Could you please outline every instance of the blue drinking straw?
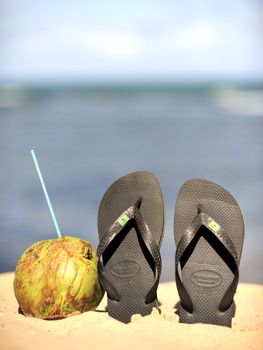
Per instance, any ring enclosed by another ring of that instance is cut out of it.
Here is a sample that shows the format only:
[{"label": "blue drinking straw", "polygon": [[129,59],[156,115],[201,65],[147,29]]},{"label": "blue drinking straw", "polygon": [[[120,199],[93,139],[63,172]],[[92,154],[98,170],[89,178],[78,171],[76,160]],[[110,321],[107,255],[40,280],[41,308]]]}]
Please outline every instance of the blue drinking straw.
[{"label": "blue drinking straw", "polygon": [[59,226],[58,225],[54,211],[51,203],[49,197],[44,181],[39,166],[34,150],[33,149],[30,151],[34,162],[37,173],[39,177],[40,182],[45,196],[48,206],[53,222],[58,236],[60,238],[62,237]]}]

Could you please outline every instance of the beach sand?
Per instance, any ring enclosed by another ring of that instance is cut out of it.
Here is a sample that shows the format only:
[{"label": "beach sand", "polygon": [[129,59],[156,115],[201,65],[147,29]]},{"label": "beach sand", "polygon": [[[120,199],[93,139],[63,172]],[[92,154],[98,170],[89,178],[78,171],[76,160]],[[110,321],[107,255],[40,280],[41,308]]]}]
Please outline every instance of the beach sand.
[{"label": "beach sand", "polygon": [[105,311],[106,296],[102,301],[97,310],[88,312],[61,320],[49,321],[26,317],[18,313],[18,306],[13,291],[13,283],[14,273],[2,273],[0,277],[0,350],[61,349],[65,350],[74,349],[103,349],[107,348],[116,350],[121,349],[149,349],[153,350],[178,349],[229,349],[234,350],[263,349],[263,285],[240,284],[235,297],[236,307],[236,313],[232,323],[232,328],[212,325],[196,324],[192,325],[180,324],[174,308],[179,299],[174,282],[161,283],[158,290],[158,297],[161,303],[161,315],[155,309],[151,315],[144,317],[133,315],[131,324],[125,325],[109,317]]}]

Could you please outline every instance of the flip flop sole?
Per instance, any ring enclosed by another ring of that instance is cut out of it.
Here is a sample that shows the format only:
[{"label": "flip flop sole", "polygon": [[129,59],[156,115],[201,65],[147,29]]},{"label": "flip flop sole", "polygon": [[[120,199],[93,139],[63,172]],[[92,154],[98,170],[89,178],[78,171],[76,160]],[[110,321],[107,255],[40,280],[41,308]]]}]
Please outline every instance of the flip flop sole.
[{"label": "flip flop sole", "polygon": [[[139,235],[137,235],[135,228],[132,228],[126,235],[111,243],[104,254],[107,261],[107,254],[109,255],[109,259],[105,265],[105,275],[110,282],[116,289],[120,296],[120,301],[111,300],[108,296],[108,311],[109,315],[125,323],[130,322],[132,314],[137,314],[146,315],[151,313],[152,308],[156,306],[156,300],[148,304],[145,303],[145,298],[147,293],[154,283],[154,271],[153,263]],[[98,229],[100,240],[118,217],[127,209],[141,200],[140,212],[147,224],[159,248],[163,237],[164,219],[164,205],[162,191],[158,180],[149,172],[136,172],[127,175],[114,182],[105,193],[100,204],[98,216]]]},{"label": "flip flop sole", "polygon": [[[189,313],[180,305],[178,311],[180,322],[189,323],[204,323],[230,326],[234,311],[234,307],[233,303],[226,312],[219,312],[219,306],[221,301],[229,287],[233,279],[233,274],[228,266],[205,239],[201,237],[181,272],[182,281],[193,303],[193,313]],[[186,182],[181,188],[177,197],[174,220],[175,241],[177,245],[185,231],[197,214],[198,208],[211,217],[224,228],[234,245],[237,252],[238,263],[239,264],[243,245],[244,235],[244,224],[242,214],[238,204],[231,194],[222,187],[210,181],[199,179],[193,179]]]}]

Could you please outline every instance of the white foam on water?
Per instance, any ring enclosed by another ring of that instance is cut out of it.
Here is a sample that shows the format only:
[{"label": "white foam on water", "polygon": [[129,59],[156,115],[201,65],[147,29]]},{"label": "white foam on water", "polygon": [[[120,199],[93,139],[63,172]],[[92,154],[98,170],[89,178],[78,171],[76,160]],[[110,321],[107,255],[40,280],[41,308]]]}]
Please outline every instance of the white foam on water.
[{"label": "white foam on water", "polygon": [[213,97],[215,104],[226,112],[233,115],[253,117],[263,116],[263,91],[257,90],[250,91],[248,90],[245,91],[232,88],[224,88],[216,91]]},{"label": "white foam on water", "polygon": [[15,108],[21,106],[24,102],[26,100],[27,96],[26,92],[24,90],[17,87],[9,86],[4,86],[0,87],[0,108]]}]

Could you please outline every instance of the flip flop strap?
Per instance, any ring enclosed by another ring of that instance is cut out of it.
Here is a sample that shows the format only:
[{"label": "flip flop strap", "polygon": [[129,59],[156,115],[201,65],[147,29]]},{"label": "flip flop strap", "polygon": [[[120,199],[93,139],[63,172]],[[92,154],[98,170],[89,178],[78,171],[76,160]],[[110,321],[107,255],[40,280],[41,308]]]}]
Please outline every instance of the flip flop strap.
[{"label": "flip flop strap", "polygon": [[[179,242],[177,246],[175,262],[176,268],[176,283],[182,306],[189,312],[193,313],[193,305],[190,297],[184,286],[178,271],[179,262],[181,262],[182,257],[188,253],[187,250],[190,249],[190,244],[195,237],[201,226],[205,226],[217,240],[217,242],[222,249],[217,252],[220,256],[230,268],[234,276],[233,280],[221,301],[218,309],[222,312],[226,311],[232,303],[238,282],[239,276],[239,272],[238,265],[239,265],[237,253],[234,244],[225,230],[210,216],[202,212],[199,212],[191,224],[186,230]],[[212,244],[208,241],[210,245]],[[184,263],[185,266],[186,261]]]},{"label": "flip flop strap", "polygon": [[132,220],[134,220],[140,234],[146,247],[154,261],[155,265],[155,272],[154,270],[155,279],[154,284],[148,292],[145,299],[146,305],[156,299],[156,293],[158,286],[161,273],[161,258],[160,254],[159,249],[147,224],[143,218],[139,210],[136,206],[132,206],[124,211],[104,235],[100,241],[97,251],[98,258],[98,271],[100,282],[102,286],[107,292],[108,296],[113,300],[120,301],[120,296],[116,289],[108,279],[104,272],[104,267],[103,260],[102,256],[105,251],[110,243],[117,237],[127,224]]}]

